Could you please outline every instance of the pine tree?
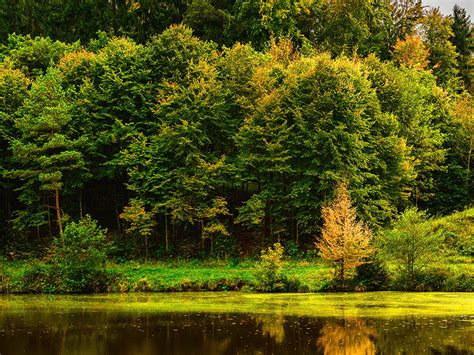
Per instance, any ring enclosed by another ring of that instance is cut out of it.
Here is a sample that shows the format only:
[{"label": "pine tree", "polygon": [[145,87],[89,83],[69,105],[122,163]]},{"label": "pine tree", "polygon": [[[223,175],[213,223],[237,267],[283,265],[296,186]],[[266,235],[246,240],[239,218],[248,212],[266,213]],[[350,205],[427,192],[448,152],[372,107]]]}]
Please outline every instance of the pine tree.
[{"label": "pine tree", "polygon": [[38,79],[32,86],[22,108],[18,112],[19,117],[15,125],[22,136],[12,142],[11,147],[16,168],[8,172],[9,176],[18,178],[23,181],[20,197],[24,203],[31,206],[36,204],[38,194],[45,193],[47,202],[52,197],[54,201],[54,206],[47,206],[49,212],[50,207],[55,210],[59,234],[63,237],[62,212],[60,202],[60,191],[64,189],[66,180],[70,186],[79,186],[81,174],[86,171],[84,159],[79,149],[80,140],[74,138],[69,125],[71,119],[70,110],[70,104],[66,101],[64,92],[61,86],[55,69],[49,69],[45,76]]},{"label": "pine tree", "polygon": [[450,39],[452,43],[456,48],[458,55],[457,61],[460,74],[466,88],[472,92],[471,87],[473,83],[473,66],[472,53],[474,49],[474,32],[472,29],[470,18],[467,14],[465,9],[457,5],[455,5],[453,9],[453,15],[452,30],[453,34]]}]

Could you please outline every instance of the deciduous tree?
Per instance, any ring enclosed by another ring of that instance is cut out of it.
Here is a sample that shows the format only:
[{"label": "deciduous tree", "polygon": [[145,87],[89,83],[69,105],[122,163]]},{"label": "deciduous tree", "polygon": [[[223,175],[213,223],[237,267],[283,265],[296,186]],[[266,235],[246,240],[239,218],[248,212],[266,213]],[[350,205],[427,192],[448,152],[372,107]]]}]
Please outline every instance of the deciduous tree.
[{"label": "deciduous tree", "polygon": [[323,225],[321,239],[316,242],[316,247],[319,251],[322,258],[331,262],[336,266],[336,275],[341,287],[345,287],[345,282],[348,271],[367,262],[367,258],[375,252],[375,248],[371,244],[371,230],[362,222],[357,220],[356,210],[353,206],[349,194],[347,185],[342,183],[337,187],[335,198],[328,204],[322,208]]}]

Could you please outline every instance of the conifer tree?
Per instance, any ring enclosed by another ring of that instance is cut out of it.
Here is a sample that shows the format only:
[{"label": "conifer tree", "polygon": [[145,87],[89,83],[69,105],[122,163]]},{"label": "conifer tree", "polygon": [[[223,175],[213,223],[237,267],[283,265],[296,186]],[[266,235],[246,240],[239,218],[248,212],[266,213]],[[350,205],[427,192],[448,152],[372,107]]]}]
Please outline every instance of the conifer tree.
[{"label": "conifer tree", "polygon": [[344,287],[347,274],[348,271],[367,262],[367,258],[373,254],[376,249],[370,244],[371,238],[371,232],[367,226],[362,222],[357,220],[356,210],[352,203],[348,190],[347,184],[342,183],[337,187],[335,199],[322,208],[323,226],[321,239],[315,244],[322,258],[331,262],[336,266],[336,277],[342,287]]},{"label": "conifer tree", "polygon": [[[13,159],[16,164],[16,168],[9,171],[8,175],[23,180],[20,197],[25,204],[31,206],[37,201],[37,196],[42,193],[46,194],[47,209],[53,208],[56,212],[56,219],[60,236],[63,235],[62,211],[60,201],[60,191],[64,190],[65,184],[72,187],[80,183],[80,175],[86,172],[85,162],[80,151],[80,140],[75,139],[70,129],[70,104],[66,101],[64,92],[59,82],[57,69],[49,69],[45,76],[38,79],[32,86],[22,108],[18,112],[16,126],[20,133],[20,137],[12,142]],[[49,205],[50,198],[54,198],[54,206]]]}]

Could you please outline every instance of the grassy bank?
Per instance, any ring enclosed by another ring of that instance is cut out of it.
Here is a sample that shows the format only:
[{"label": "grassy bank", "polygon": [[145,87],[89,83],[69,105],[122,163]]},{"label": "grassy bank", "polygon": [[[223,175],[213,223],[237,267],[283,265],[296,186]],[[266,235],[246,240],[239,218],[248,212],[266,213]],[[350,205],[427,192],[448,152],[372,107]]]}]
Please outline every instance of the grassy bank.
[{"label": "grassy bank", "polygon": [[[97,276],[88,292],[173,292],[196,291],[249,291],[258,290],[258,280],[255,269],[256,262],[248,260],[237,264],[216,261],[208,262],[190,260],[181,262],[155,262],[145,263],[131,262],[107,264],[106,272]],[[70,282],[59,275],[54,264],[34,260],[5,262],[0,264],[0,293],[71,293],[78,292]],[[443,263],[431,265],[424,274],[417,291],[474,291],[474,265],[471,258],[458,256],[446,259]],[[331,290],[332,269],[319,261],[288,261],[283,265],[282,274],[287,281],[284,291],[293,292],[319,292]],[[359,277],[347,286],[349,291],[387,290],[399,290],[397,275],[394,268],[389,267],[388,278],[373,288],[367,287],[367,282]]]}]

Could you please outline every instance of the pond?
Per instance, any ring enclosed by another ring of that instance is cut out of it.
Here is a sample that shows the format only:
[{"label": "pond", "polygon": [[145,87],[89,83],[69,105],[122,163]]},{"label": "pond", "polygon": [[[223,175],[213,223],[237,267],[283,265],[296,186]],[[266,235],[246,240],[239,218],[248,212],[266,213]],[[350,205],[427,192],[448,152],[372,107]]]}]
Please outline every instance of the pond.
[{"label": "pond", "polygon": [[410,293],[384,292],[349,294],[258,294],[231,292],[208,293],[126,294],[53,296],[37,295],[0,295],[0,355],[33,354],[141,354],[367,354],[474,354],[474,296],[468,293]]}]

